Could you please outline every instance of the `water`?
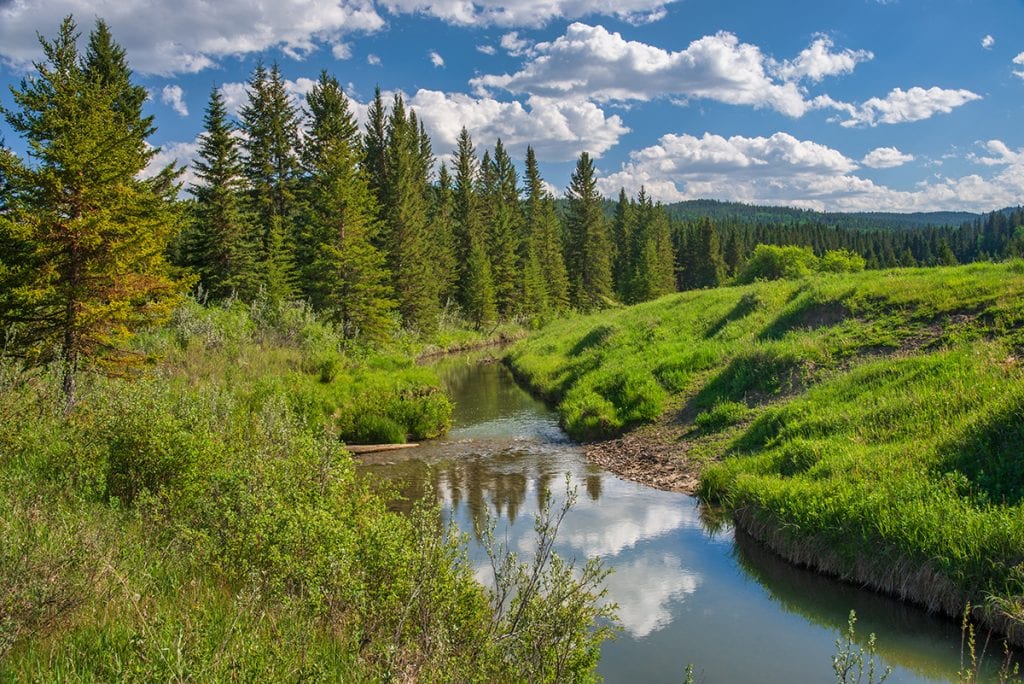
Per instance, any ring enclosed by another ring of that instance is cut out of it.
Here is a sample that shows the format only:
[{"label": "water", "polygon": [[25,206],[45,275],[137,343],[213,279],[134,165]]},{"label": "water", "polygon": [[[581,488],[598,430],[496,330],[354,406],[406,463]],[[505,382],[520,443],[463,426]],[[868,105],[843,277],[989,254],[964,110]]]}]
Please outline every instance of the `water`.
[{"label": "water", "polygon": [[[454,427],[446,437],[415,449],[363,456],[365,470],[393,480],[408,500],[435,495],[462,530],[469,532],[490,513],[498,520],[497,534],[514,549],[531,553],[533,517],[549,489],[556,503],[564,496],[566,472],[578,490],[578,502],[563,524],[556,549],[566,557],[600,556],[615,569],[607,584],[624,629],[619,638],[604,645],[599,671],[608,682],[681,682],[686,665],[693,662],[700,682],[834,682],[830,661],[850,610],[857,610],[859,637],[875,631],[883,663],[895,668],[889,682],[954,681],[960,664],[961,634],[957,625],[909,606],[787,564],[733,528],[721,516],[702,510],[692,496],[655,490],[620,478],[589,463],[558,427],[556,415],[517,386],[504,366],[461,355],[437,364],[456,404]],[[490,571],[480,548],[471,542],[470,557],[484,583]]]}]

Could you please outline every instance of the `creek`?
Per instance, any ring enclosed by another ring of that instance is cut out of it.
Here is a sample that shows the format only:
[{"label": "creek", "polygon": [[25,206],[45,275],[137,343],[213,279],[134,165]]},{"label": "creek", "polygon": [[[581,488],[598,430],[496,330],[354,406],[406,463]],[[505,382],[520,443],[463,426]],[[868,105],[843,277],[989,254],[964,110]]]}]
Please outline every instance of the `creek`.
[{"label": "creek", "polygon": [[[561,431],[556,414],[517,385],[508,370],[485,354],[451,356],[435,363],[455,403],[454,426],[446,436],[413,449],[361,456],[363,470],[392,481],[408,502],[431,496],[470,538],[469,556],[481,581],[488,582],[490,567],[472,531],[490,515],[496,520],[496,536],[528,556],[532,550],[534,516],[549,490],[555,504],[564,498],[566,472],[579,497],[561,527],[556,548],[563,557],[601,557],[614,569],[607,583],[611,600],[616,601],[623,632],[603,647],[599,671],[607,682],[683,682],[686,664],[693,663],[698,682],[834,682],[831,660],[851,609],[857,611],[857,639],[864,643],[869,632],[876,633],[881,662],[894,668],[888,682],[955,681],[961,654],[960,627],[925,611],[790,565],[734,529],[726,516],[702,508],[696,499],[684,494],[660,491],[622,479],[587,462],[581,450]],[[993,645],[988,665],[994,668],[1003,652]]]}]

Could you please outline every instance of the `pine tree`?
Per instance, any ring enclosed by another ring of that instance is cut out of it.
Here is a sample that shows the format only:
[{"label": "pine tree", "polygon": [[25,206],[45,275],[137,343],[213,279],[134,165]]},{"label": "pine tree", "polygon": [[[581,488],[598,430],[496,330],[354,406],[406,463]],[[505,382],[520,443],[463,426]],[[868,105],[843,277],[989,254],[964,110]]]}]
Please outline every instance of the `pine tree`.
[{"label": "pine tree", "polygon": [[698,288],[715,287],[723,282],[725,275],[725,266],[722,258],[717,231],[713,222],[706,218],[702,218],[698,223],[691,248],[690,261],[687,265],[691,273],[691,287]]},{"label": "pine tree", "polygon": [[396,94],[388,121],[384,219],[394,290],[400,312],[405,325],[422,333],[430,333],[436,329],[440,312],[439,301],[439,286],[434,277],[434,268],[430,261],[429,231],[428,180],[424,175],[422,143],[414,115],[407,114],[402,96]]},{"label": "pine tree", "polygon": [[[533,148],[528,146],[526,158],[526,175],[525,230],[528,249],[524,271],[524,299],[542,302],[544,308],[538,313],[561,312],[568,308],[568,278],[566,273],[564,253],[561,237],[561,227],[554,205],[553,199],[544,187]],[[536,286],[535,281],[538,277],[544,289],[543,297],[533,291]]]},{"label": "pine tree", "polygon": [[434,266],[435,278],[438,282],[441,301],[445,305],[456,300],[458,271],[455,252],[455,210],[451,176],[448,171],[446,164],[442,163],[439,171],[438,180],[433,199],[433,210],[431,218],[432,231],[431,250],[431,261]]},{"label": "pine tree", "polygon": [[386,269],[384,256],[373,244],[372,239],[378,230],[376,203],[365,176],[359,165],[360,154],[357,125],[338,81],[324,71],[307,97],[310,121],[303,153],[304,168],[307,176],[304,188],[306,212],[303,228],[302,244],[309,252],[302,279],[305,292],[315,307],[326,311],[330,319],[337,323],[344,336],[372,341],[383,339],[392,328],[394,303],[390,296],[390,277]]},{"label": "pine tree", "polygon": [[568,236],[567,253],[568,270],[572,275],[573,288],[571,294],[574,305],[582,310],[587,311],[605,306],[612,296],[611,245],[602,210],[602,200],[596,189],[596,180],[593,163],[588,153],[584,152],[580,156],[566,193],[568,204],[567,231]]},{"label": "pine tree", "polygon": [[490,166],[490,182],[488,204],[490,208],[489,237],[488,241],[497,307],[500,316],[508,318],[520,312],[523,287],[523,269],[520,260],[520,240],[522,229],[522,220],[515,168],[500,139],[495,144],[493,161]]},{"label": "pine tree", "polygon": [[481,327],[494,321],[497,317],[493,281],[486,250],[478,190],[479,169],[472,141],[464,126],[460,133],[456,155],[454,187],[454,224],[457,261],[459,265],[458,288],[459,301],[468,320]]},{"label": "pine tree", "polygon": [[628,199],[624,188],[621,188],[612,223],[612,237],[614,246],[613,269],[613,280],[615,292],[621,301],[630,301],[631,289],[634,271],[633,259],[634,255],[633,233],[635,226],[634,206]]},{"label": "pine tree", "polygon": [[247,104],[240,110],[244,134],[245,168],[249,189],[251,211],[258,226],[262,229],[268,259],[271,229],[282,230],[289,234],[283,248],[292,249],[292,234],[294,217],[297,210],[295,199],[300,168],[298,155],[299,141],[298,113],[290,100],[278,66],[274,63],[269,71],[259,62],[249,83]]},{"label": "pine tree", "polygon": [[229,122],[223,97],[218,88],[213,88],[204,118],[205,130],[200,137],[199,158],[192,163],[199,182],[189,188],[196,201],[187,263],[199,273],[203,287],[214,299],[236,295],[245,300],[252,299],[258,288],[257,258],[258,236],[253,234],[252,226],[242,207],[245,186],[242,163],[233,125]]},{"label": "pine tree", "polygon": [[373,194],[377,204],[379,212],[383,212],[385,207],[387,178],[387,112],[379,85],[375,90],[374,97],[367,109],[367,120],[363,137],[363,165],[370,189]]},{"label": "pine tree", "polygon": [[[139,357],[125,347],[134,330],[166,318],[179,301],[184,284],[173,281],[163,255],[178,226],[175,204],[177,170],[170,166],[146,181],[138,178],[157,152],[145,139],[153,131],[149,119],[136,116],[138,94],[120,50],[104,27],[97,27],[89,42],[93,48],[85,60],[79,60],[75,22],[68,16],[53,42],[41,39],[45,60],[36,65],[37,73],[12,91],[15,108],[2,110],[9,127],[25,139],[32,162],[26,165],[8,152],[0,156],[4,182],[9,188],[0,235],[0,326],[19,325],[19,351],[29,362],[47,362],[55,349],[62,366],[62,387],[68,409],[74,405],[79,370],[89,365],[114,370]],[[101,55],[121,55],[119,59],[101,59]]]},{"label": "pine tree", "polygon": [[951,248],[946,238],[942,238],[939,244],[936,261],[939,266],[950,266],[957,265],[959,262],[955,254]]}]

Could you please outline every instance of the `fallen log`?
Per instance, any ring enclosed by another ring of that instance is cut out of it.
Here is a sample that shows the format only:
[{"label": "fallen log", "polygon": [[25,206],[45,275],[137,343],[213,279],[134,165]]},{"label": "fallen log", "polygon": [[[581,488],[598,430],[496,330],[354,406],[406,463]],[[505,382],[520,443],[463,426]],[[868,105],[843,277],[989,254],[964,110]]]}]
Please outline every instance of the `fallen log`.
[{"label": "fallen log", "polygon": [[344,448],[353,454],[361,454],[395,450],[409,448],[418,447],[419,443],[396,443],[394,444],[384,444],[358,445],[346,444]]}]

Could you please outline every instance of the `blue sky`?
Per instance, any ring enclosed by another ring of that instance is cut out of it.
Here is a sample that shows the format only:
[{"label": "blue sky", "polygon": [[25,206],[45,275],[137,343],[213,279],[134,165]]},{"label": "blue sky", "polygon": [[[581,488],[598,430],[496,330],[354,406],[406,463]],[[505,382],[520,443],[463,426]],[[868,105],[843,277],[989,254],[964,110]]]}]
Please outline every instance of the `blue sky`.
[{"label": "blue sky", "polygon": [[[509,0],[503,4],[455,0],[429,5],[413,0],[216,0],[51,0],[0,0],[0,103],[12,104],[6,86],[18,83],[39,53],[35,32],[52,37],[62,16],[73,13],[86,34],[97,16],[105,17],[152,97],[147,106],[156,118],[162,160],[191,158],[211,87],[220,87],[235,107],[244,100],[244,84],[258,58],[278,62],[299,101],[323,67],[337,75],[361,114],[375,86],[404,93],[428,127],[439,159],[451,152],[460,126],[468,127],[481,152],[500,137],[519,159],[533,143],[547,179],[557,191],[567,184],[576,156],[585,149],[597,158],[602,192],[613,196],[621,185],[633,193],[642,185],[661,201],[710,198],[835,210],[989,210],[1024,202],[1024,3],[1020,0],[825,0],[778,3],[701,0]],[[20,144],[3,123],[1,134],[16,150]]]}]

